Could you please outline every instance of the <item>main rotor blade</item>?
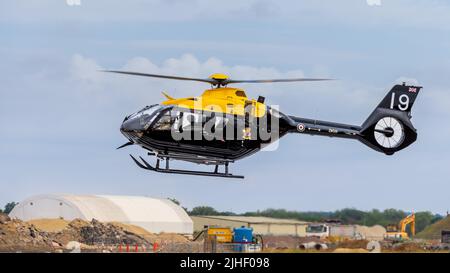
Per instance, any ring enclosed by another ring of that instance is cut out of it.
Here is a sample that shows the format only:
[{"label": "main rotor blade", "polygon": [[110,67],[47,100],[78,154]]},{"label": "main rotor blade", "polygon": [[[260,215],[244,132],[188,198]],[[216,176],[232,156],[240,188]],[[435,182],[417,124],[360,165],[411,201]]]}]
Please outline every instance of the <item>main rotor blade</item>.
[{"label": "main rotor blade", "polygon": [[319,81],[323,81],[332,80],[334,79],[314,78],[302,78],[280,79],[274,79],[252,80],[233,80],[225,79],[205,78],[207,79],[184,77],[167,75],[153,74],[144,73],[138,72],[127,71],[109,70],[101,70],[102,72],[106,72],[124,74],[130,75],[150,77],[157,78],[161,78],[177,80],[194,81],[203,82],[215,85],[219,85],[224,86],[231,83],[266,83],[289,82],[298,82]]},{"label": "main rotor blade", "polygon": [[257,80],[225,80],[224,82],[225,84],[234,83],[267,83],[286,82],[297,82],[316,81],[322,81],[335,80],[333,79],[311,78],[293,78],[291,79],[277,79]]},{"label": "main rotor blade", "polygon": [[137,72],[124,71],[110,70],[101,70],[102,72],[106,72],[123,74],[141,76],[159,78],[171,79],[178,80],[195,81],[204,82],[212,84],[216,84],[217,82],[216,80],[212,79],[205,79],[195,78],[183,77],[166,75],[152,74]]}]

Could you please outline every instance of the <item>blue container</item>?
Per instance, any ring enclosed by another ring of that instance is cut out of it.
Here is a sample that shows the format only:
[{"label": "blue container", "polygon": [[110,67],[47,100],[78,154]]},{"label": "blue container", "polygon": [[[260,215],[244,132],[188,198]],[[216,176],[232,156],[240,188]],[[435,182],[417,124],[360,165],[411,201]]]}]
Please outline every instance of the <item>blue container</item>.
[{"label": "blue container", "polygon": [[253,230],[252,228],[244,227],[245,226],[242,227],[233,229],[233,243],[252,243],[253,237]]}]

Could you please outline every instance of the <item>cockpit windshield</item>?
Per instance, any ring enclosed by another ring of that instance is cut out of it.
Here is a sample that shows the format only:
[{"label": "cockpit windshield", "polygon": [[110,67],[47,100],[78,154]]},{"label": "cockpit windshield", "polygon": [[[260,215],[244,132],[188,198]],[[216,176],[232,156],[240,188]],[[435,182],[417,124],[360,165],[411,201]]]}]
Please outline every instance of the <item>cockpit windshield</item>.
[{"label": "cockpit windshield", "polygon": [[146,106],[142,109],[135,113],[131,114],[128,118],[133,118],[139,115],[145,114],[143,113],[151,114],[151,112],[154,112],[157,107],[161,105],[155,104],[154,105]]},{"label": "cockpit windshield", "polygon": [[154,105],[147,106],[142,109],[139,111],[129,116],[127,119],[139,119],[142,126],[144,126],[144,129],[148,129],[148,128],[155,119],[158,114],[158,113],[165,107],[158,104],[154,104]]}]

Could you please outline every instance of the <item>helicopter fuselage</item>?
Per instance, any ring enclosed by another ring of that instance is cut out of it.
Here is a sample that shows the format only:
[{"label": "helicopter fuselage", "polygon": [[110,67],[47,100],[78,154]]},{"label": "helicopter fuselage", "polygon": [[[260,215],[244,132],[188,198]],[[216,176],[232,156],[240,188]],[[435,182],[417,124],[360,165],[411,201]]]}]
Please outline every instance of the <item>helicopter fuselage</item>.
[{"label": "helicopter fuselage", "polygon": [[238,160],[255,153],[263,147],[275,141],[287,133],[292,127],[285,118],[286,116],[268,107],[263,116],[240,115],[222,112],[200,111],[174,105],[153,105],[144,108],[140,111],[125,118],[120,130],[129,140],[154,154],[180,158],[183,160],[206,164],[214,164]]}]

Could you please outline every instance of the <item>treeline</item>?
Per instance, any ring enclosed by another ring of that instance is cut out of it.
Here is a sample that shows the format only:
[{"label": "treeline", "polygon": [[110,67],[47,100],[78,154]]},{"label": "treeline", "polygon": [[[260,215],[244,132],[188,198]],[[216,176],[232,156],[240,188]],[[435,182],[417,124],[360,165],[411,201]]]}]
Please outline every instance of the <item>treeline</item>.
[{"label": "treeline", "polygon": [[[335,220],[339,220],[344,224],[354,224],[370,226],[376,225],[380,225],[385,227],[390,224],[396,224],[403,218],[409,214],[409,212],[393,209],[380,210],[374,209],[370,211],[363,211],[351,208],[347,208],[331,212],[309,212],[291,211],[283,209],[268,209],[260,211],[241,213],[243,214],[238,214],[231,212],[221,212],[209,206],[198,206],[189,211],[187,210],[188,214],[193,216],[198,215],[213,215],[236,216],[259,216],[283,219],[293,219],[310,222],[320,222],[331,219]],[[436,214],[426,211],[422,212],[416,212],[416,231],[419,232],[429,225],[443,218],[441,215]]]},{"label": "treeline", "polygon": [[5,209],[0,209],[0,213],[2,213],[9,214],[12,210],[18,203],[14,202],[10,202],[6,204],[4,208]]}]

